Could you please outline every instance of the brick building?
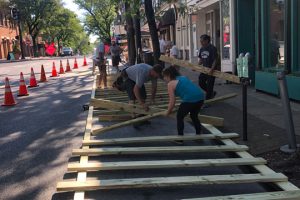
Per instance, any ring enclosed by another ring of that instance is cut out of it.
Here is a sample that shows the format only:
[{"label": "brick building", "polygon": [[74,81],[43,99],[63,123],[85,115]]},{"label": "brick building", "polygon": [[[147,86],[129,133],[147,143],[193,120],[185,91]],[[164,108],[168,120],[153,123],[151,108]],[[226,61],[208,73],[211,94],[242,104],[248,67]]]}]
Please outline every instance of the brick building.
[{"label": "brick building", "polygon": [[18,31],[16,23],[12,20],[10,18],[10,10],[11,9],[7,8],[0,7],[0,59],[6,59],[8,52],[9,52],[13,50],[13,45],[18,41],[14,38],[18,35]]}]

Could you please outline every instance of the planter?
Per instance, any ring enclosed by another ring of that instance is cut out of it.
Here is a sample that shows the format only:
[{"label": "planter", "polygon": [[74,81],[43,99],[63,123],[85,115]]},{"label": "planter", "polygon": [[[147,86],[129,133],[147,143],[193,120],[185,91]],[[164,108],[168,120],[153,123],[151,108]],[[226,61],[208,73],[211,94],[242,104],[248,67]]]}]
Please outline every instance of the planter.
[{"label": "planter", "polygon": [[287,75],[286,77],[288,90],[289,97],[294,100],[296,100],[300,101],[300,77],[291,75]]},{"label": "planter", "polygon": [[255,74],[255,89],[261,91],[275,95],[279,95],[278,81],[277,80],[276,73],[260,71],[256,71]]}]

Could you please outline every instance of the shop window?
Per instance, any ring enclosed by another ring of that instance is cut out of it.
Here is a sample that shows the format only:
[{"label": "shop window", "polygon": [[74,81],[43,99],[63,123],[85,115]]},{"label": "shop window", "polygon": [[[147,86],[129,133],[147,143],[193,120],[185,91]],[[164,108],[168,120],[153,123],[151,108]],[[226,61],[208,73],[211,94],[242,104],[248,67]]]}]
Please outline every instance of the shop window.
[{"label": "shop window", "polygon": [[269,66],[276,69],[279,68],[279,69],[283,69],[285,65],[285,0],[271,0],[270,3],[270,13],[269,34],[269,39],[270,37],[269,46]]},{"label": "shop window", "polygon": [[222,24],[222,45],[222,56],[223,60],[229,60],[230,58],[230,50],[231,46],[230,35],[230,5],[229,0],[222,0],[221,3]]}]

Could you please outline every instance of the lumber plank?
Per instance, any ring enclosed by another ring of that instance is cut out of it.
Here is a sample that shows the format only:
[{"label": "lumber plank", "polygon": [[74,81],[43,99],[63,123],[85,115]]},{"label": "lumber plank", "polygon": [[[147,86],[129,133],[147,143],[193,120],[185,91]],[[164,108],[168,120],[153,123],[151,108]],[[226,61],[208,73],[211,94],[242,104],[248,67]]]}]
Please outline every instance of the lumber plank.
[{"label": "lumber plank", "polygon": [[[161,55],[160,59],[161,61],[173,64],[195,70],[195,71],[200,72],[205,74],[209,74],[210,70],[210,68],[209,68],[194,64],[191,63],[186,61],[173,58],[162,55]],[[215,69],[212,75],[213,76],[214,76],[224,80],[230,81],[235,83],[240,84],[240,78],[237,76],[219,71]]]},{"label": "lumber plank", "polygon": [[82,155],[90,156],[111,155],[119,155],[140,154],[151,154],[172,153],[181,153],[202,152],[232,152],[243,151],[248,150],[248,147],[244,145],[230,145],[232,146],[224,145],[215,145],[213,146],[182,146],[160,147],[139,147],[117,148],[101,148],[79,149],[73,149],[72,154],[72,155],[77,156],[84,156]]},{"label": "lumber plank", "polygon": [[153,114],[162,111],[162,109],[159,109],[151,107],[149,111],[147,113],[143,108],[143,107],[137,104],[131,104],[118,102],[101,99],[93,99],[95,98],[91,99],[90,104],[91,106],[103,108],[110,109],[114,109],[127,112],[141,114]]},{"label": "lumber plank", "polygon": [[[89,106],[88,116],[87,119],[84,135],[84,140],[89,140],[91,139],[91,135],[90,134],[92,130],[93,112],[94,108],[93,106]],[[77,182],[82,183],[80,182],[85,182],[87,177],[87,173],[85,172],[79,172],[77,175]],[[74,200],[84,200],[85,196],[85,195],[84,191],[76,191],[74,194]],[[95,96],[96,85],[97,75],[95,75],[94,78],[94,82],[92,88],[91,98],[94,98]],[[88,162],[88,156],[81,156],[80,159],[80,164],[87,164]],[[89,146],[85,146],[82,148],[88,150],[89,148]]]},{"label": "lumber plank", "polygon": [[211,197],[201,198],[183,199],[184,200],[299,200],[300,198],[300,190],[297,190],[293,191],[287,191],[271,192],[257,193],[249,194],[235,195],[225,196]]},{"label": "lumber plank", "polygon": [[132,144],[142,143],[157,142],[161,142],[179,140],[187,141],[192,140],[200,140],[209,139],[213,140],[214,139],[218,140],[223,139],[234,138],[239,137],[239,135],[235,133],[228,133],[217,136],[216,136],[212,134],[190,135],[186,135],[182,136],[176,135],[162,136],[158,136],[138,137],[122,138],[93,140],[83,140],[83,145],[114,145],[129,144],[134,143]]},{"label": "lumber plank", "polygon": [[287,178],[283,175],[279,173],[277,174],[268,174],[264,175],[258,174],[243,174],[221,175],[197,176],[168,177],[148,178],[122,179],[100,180],[91,180],[84,182],[66,181],[57,183],[57,191],[75,191],[82,190],[87,191],[92,190],[111,189],[140,188],[163,187],[193,185],[223,184],[249,183],[258,182],[270,182],[285,181]]},{"label": "lumber plank", "polygon": [[108,131],[119,128],[130,125],[132,125],[132,124],[144,121],[158,117],[165,115],[165,111],[160,111],[162,112],[159,112],[152,114],[141,117],[134,119],[129,120],[124,122],[120,122],[120,123],[98,129],[93,130],[92,133],[94,135],[95,135]]},{"label": "lumber plank", "polygon": [[[285,182],[281,182],[273,183],[283,190],[287,191],[296,190],[300,189],[293,184],[287,181],[283,181]],[[275,172],[267,166],[265,165],[253,165],[254,169],[255,169],[262,174],[268,174],[277,173]],[[223,133],[216,128],[211,125],[207,124],[202,124],[203,127],[207,129],[211,133],[215,135],[222,135]],[[253,156],[247,152],[245,151],[243,152],[236,152],[237,155],[242,158],[253,158]],[[234,145],[237,144],[230,139],[222,139],[219,141],[221,141],[226,145]]]},{"label": "lumber plank", "polygon": [[119,114],[111,115],[106,114],[102,115],[98,115],[99,121],[104,122],[108,122],[106,121],[110,122],[117,121],[122,121],[131,120],[132,118],[132,114]]},{"label": "lumber plank", "polygon": [[94,171],[117,170],[124,170],[145,169],[156,169],[177,168],[181,168],[190,167],[188,168],[197,167],[208,167],[235,166],[261,164],[266,164],[266,160],[259,158],[246,159],[238,158],[229,158],[227,159],[205,159],[183,160],[168,160],[146,161],[142,161],[120,162],[96,162],[83,164],[77,163],[72,163],[68,164],[68,171]]}]

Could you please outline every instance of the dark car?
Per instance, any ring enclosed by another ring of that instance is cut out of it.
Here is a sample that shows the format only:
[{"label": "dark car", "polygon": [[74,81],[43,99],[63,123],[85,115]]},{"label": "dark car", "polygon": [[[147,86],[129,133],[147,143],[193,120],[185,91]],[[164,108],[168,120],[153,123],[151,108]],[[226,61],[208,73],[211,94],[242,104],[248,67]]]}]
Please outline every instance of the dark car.
[{"label": "dark car", "polygon": [[62,52],[62,56],[73,56],[73,51],[71,47],[63,47]]}]

